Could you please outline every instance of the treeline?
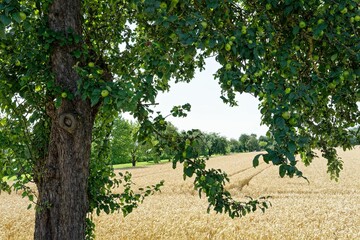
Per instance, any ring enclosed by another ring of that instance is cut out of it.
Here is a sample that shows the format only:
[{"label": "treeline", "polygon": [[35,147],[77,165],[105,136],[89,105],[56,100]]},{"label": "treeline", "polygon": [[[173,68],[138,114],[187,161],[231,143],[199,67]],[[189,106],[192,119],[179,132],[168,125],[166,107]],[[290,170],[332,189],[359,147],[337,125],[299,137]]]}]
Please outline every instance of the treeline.
[{"label": "treeline", "polygon": [[360,145],[360,128],[358,127],[354,127],[350,129],[351,135],[352,135],[351,140],[351,144],[354,145]]},{"label": "treeline", "polygon": [[[144,142],[138,142],[136,136],[139,128],[139,124],[118,117],[113,124],[113,129],[110,136],[110,156],[112,164],[131,163],[134,167],[137,162],[150,161],[158,162],[164,159],[171,159],[172,155],[171,151],[165,145],[160,148],[156,147],[159,143],[159,140],[155,136],[151,137]],[[216,133],[209,133],[199,131],[201,134],[202,143],[197,151],[203,155],[224,155],[232,153],[259,151],[272,146],[270,139],[265,136],[256,137],[258,136],[255,134],[243,134],[237,139],[229,139]],[[175,126],[168,122],[165,131],[167,135],[171,135],[173,133],[180,134],[186,134],[179,131]]]}]

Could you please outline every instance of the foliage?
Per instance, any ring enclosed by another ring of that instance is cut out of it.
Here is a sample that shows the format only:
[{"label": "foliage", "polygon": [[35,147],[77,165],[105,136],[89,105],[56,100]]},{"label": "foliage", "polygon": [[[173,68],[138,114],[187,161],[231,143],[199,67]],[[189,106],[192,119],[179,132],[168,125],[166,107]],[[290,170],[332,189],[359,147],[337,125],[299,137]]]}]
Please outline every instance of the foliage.
[{"label": "foliage", "polygon": [[237,140],[232,138],[232,139],[229,140],[230,152],[232,153],[236,153],[241,151],[240,148],[240,142]]},{"label": "foliage", "polygon": [[260,150],[260,146],[256,135],[255,134],[251,134],[249,139],[246,144],[246,149],[248,149],[250,151],[258,151]]},{"label": "foliage", "polygon": [[351,139],[351,144],[354,145],[360,145],[360,133],[359,135],[360,130],[359,130],[360,128],[358,127],[354,127],[356,128],[352,128],[351,131],[352,136]]},{"label": "foliage", "polygon": [[113,128],[111,134],[111,150],[110,148],[111,154],[111,163],[114,164],[126,163],[131,162],[131,152],[135,145],[134,134],[135,128],[134,124],[119,117],[114,120],[113,124]]},{"label": "foliage", "polygon": [[[36,1],[4,0],[0,5],[0,91],[1,127],[0,176],[18,176],[12,188],[24,188],[29,181],[37,181],[42,172],[41,163],[46,156],[50,132],[49,108],[61,106],[62,102],[76,99],[91,102],[92,109],[100,109],[95,123],[89,185],[91,209],[95,208],[109,212],[119,206],[126,210],[128,205],[118,205],[114,208],[106,208],[118,198],[109,191],[114,183],[112,170],[103,165],[108,162],[109,137],[112,120],[118,112],[129,112],[140,122],[138,141],[151,142],[151,137],[160,138],[153,147],[158,150],[168,147],[172,149],[174,167],[179,163],[184,163],[184,176],[195,176],[194,184],[200,193],[205,193],[211,207],[218,212],[226,212],[232,217],[239,217],[259,207],[264,210],[268,205],[266,199],[243,202],[234,201],[223,186],[228,180],[227,175],[219,170],[205,169],[206,157],[201,157],[201,134],[197,131],[190,131],[184,134],[166,133],[166,121],[162,115],[153,115],[151,108],[159,91],[169,91],[169,79],[188,82],[194,77],[195,69],[203,69],[205,58],[215,55],[221,67],[215,75],[222,89],[222,99],[231,105],[236,105],[235,94],[246,92],[259,98],[263,124],[269,125],[269,133],[274,142],[273,146],[254,159],[254,166],[258,166],[260,155],[266,163],[278,164],[280,176],[302,176],[302,172],[296,168],[295,154],[300,154],[305,164],[310,164],[315,156],[313,149],[318,148],[328,161],[328,168],[331,178],[338,179],[343,162],[337,157],[335,147],[351,148],[352,132],[348,129],[360,123],[359,110],[356,103],[360,98],[360,44],[359,40],[360,10],[357,0],[316,0],[308,1],[242,0],[214,1],[190,0],[179,1],[175,0],[119,0],[107,1],[89,0],[81,1],[83,23],[81,35],[74,34],[74,28],[64,32],[53,32],[48,26],[49,0]],[[77,83],[73,90],[55,83],[50,58],[54,46],[62,46],[68,50],[76,64],[71,67],[77,71],[79,79],[68,79]],[[183,117],[191,107],[187,104],[173,108],[171,115]],[[2,190],[10,191],[10,186],[0,178]],[[136,201],[140,199],[129,190],[127,196]],[[102,205],[101,197],[110,197],[110,201]]]},{"label": "foliage", "polygon": [[[92,216],[95,212],[98,216],[103,210],[106,214],[113,213],[116,211],[121,210],[124,216],[126,216],[134,210],[147,196],[151,195],[160,190],[160,188],[163,184],[163,181],[151,186],[147,186],[146,189],[141,188],[134,192],[133,187],[134,184],[131,179],[131,175],[128,171],[124,173],[120,172],[118,178],[116,175],[112,166],[111,154],[113,154],[112,150],[111,137],[112,131],[117,131],[120,124],[129,124],[129,123],[118,118],[116,112],[111,112],[103,115],[100,114],[96,122],[93,133],[94,134],[92,148],[93,146],[90,164],[90,172],[88,188],[89,206],[87,220],[87,228],[86,233],[87,239],[94,239],[95,235],[94,231],[95,227]],[[113,189],[120,187],[124,188],[122,193],[113,193]],[[130,151],[131,149],[124,148],[120,150]],[[120,137],[128,137],[126,135]]]},{"label": "foliage", "polygon": [[241,152],[249,152],[262,150],[266,148],[271,148],[272,144],[272,140],[270,140],[270,138],[264,136],[260,136],[258,139],[255,133],[250,135],[246,134],[241,134],[241,136],[239,138],[239,142],[238,151]]}]

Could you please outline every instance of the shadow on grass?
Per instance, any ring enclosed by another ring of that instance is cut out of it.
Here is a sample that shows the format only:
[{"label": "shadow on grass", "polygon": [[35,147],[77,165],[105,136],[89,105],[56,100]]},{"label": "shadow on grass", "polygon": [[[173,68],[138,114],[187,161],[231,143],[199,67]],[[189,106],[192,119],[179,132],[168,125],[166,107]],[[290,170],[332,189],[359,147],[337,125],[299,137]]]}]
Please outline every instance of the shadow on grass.
[{"label": "shadow on grass", "polygon": [[113,167],[115,170],[122,169],[132,169],[141,168],[145,168],[152,165],[162,164],[169,163],[169,160],[165,159],[167,160],[162,160],[158,162],[148,161],[150,162],[138,162],[134,168],[131,163],[119,164],[113,165]]}]

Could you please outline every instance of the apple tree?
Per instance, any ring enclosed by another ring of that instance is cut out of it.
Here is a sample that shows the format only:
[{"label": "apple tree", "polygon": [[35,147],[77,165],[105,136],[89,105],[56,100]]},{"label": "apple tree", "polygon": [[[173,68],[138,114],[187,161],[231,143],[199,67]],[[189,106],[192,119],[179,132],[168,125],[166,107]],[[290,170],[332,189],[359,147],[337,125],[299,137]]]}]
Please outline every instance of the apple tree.
[{"label": "apple tree", "polygon": [[[270,0],[162,0],[3,0],[0,6],[0,107],[1,111],[0,130],[0,188],[7,191],[23,188],[31,200],[36,201],[35,239],[84,239],[86,235],[90,236],[93,225],[89,213],[103,211],[109,213],[121,208],[126,215],[147,195],[159,189],[157,185],[140,195],[133,193],[130,187],[132,181],[128,175],[123,176],[126,188],[124,195],[111,193],[111,187],[120,183],[106,163],[111,125],[108,121],[124,111],[132,114],[140,123],[139,141],[145,141],[155,132],[173,151],[173,165],[183,164],[185,177],[194,177],[194,185],[200,195],[206,195],[210,209],[228,214],[232,217],[240,217],[259,208],[264,209],[268,207],[267,199],[254,199],[244,202],[234,200],[224,186],[229,179],[221,170],[206,169],[206,160],[194,151],[201,143],[201,133],[192,130],[182,135],[163,133],[166,126],[165,116],[153,114],[152,107],[158,92],[169,91],[169,80],[190,82],[193,78],[195,70],[204,68],[205,59],[213,55],[222,67],[214,74],[222,89],[221,98],[230,105],[236,105],[235,97],[237,93],[250,93],[259,99],[263,123],[269,126],[268,136],[274,139],[274,147],[264,154],[258,155],[253,162],[256,167],[261,159],[279,166],[280,176],[302,176],[294,156],[300,154],[302,161],[309,165],[315,156],[314,149],[319,149],[328,161],[328,170],[331,177],[337,179],[343,163],[337,156],[335,147],[351,148],[349,128],[359,124],[359,109],[357,103],[360,97],[360,40],[360,12],[358,0],[313,0],[309,1],[287,0],[280,1]],[[171,115],[183,117],[191,107],[187,104],[173,107]],[[37,189],[35,200],[27,184],[30,180],[36,183]],[[17,177],[13,184],[3,180],[4,175]]]}]

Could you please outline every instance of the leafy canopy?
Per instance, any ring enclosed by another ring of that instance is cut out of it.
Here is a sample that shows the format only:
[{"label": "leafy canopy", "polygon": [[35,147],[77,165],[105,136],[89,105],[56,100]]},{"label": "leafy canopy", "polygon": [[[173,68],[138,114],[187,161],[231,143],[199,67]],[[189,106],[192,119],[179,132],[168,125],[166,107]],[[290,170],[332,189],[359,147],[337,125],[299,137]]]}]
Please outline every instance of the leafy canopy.
[{"label": "leafy canopy", "polygon": [[[35,177],[32,169],[37,160],[46,156],[50,124],[46,111],[46,105],[52,102],[59,106],[62,100],[80,96],[84,100],[89,99],[94,107],[101,105],[98,121],[106,121],[113,118],[119,112],[129,112],[141,123],[139,141],[146,141],[150,134],[156,133],[173,149],[174,165],[184,162],[184,176],[196,176],[194,182],[196,188],[207,195],[211,206],[218,212],[227,211],[231,217],[243,215],[259,206],[266,209],[267,204],[252,199],[245,203],[234,201],[224,187],[228,176],[219,170],[205,169],[206,160],[193,151],[201,144],[197,131],[190,131],[184,136],[160,134],[166,127],[165,117],[153,114],[151,108],[159,91],[168,91],[170,79],[189,82],[193,77],[196,69],[203,69],[205,59],[213,55],[222,66],[214,75],[222,89],[222,100],[231,105],[236,105],[235,93],[250,93],[259,99],[262,122],[269,127],[268,137],[275,139],[274,148],[262,155],[264,161],[279,165],[280,176],[303,176],[296,166],[295,154],[300,154],[305,164],[310,164],[315,155],[313,149],[321,149],[323,156],[328,159],[328,170],[331,177],[337,179],[343,163],[337,156],[335,147],[351,148],[349,128],[360,123],[357,102],[360,97],[360,40],[360,12],[358,0],[281,0],[225,0],[221,1],[209,0],[108,0],[83,0],[83,27],[81,35],[76,35],[70,28],[66,34],[51,31],[47,26],[48,0],[4,0],[0,5],[0,108],[2,113],[0,124],[1,164],[0,177],[17,175],[21,186]],[[78,62],[73,66],[79,74],[76,89],[68,89],[55,85],[49,58],[54,43],[77,48],[71,53]],[[174,107],[171,113],[175,116],[185,116],[190,107],[186,104]],[[106,128],[102,134],[99,130],[100,143],[108,136]],[[99,188],[109,182],[105,180],[93,185]],[[1,181],[1,189],[9,190],[7,183]],[[259,154],[254,160],[254,167],[259,164]],[[111,177],[110,171],[100,168]]]}]

